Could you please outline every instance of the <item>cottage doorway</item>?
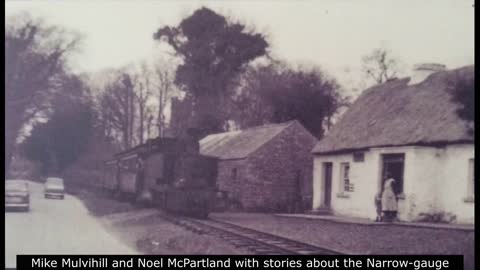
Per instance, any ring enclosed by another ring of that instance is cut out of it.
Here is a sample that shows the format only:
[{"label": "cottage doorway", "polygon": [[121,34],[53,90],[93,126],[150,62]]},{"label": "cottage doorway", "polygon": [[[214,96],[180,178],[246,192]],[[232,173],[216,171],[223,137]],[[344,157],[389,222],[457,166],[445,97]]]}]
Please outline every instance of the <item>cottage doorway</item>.
[{"label": "cottage doorway", "polygon": [[333,164],[330,162],[325,162],[324,164],[323,162],[324,180],[324,200],[323,207],[326,208],[330,208],[331,206],[331,202],[332,182],[332,170]]},{"label": "cottage doorway", "polygon": [[393,186],[394,191],[397,195],[403,193],[404,173],[404,164],[405,156],[402,152],[401,154],[386,154],[382,155],[382,176],[380,190],[383,190],[385,180],[390,177],[396,180]]}]

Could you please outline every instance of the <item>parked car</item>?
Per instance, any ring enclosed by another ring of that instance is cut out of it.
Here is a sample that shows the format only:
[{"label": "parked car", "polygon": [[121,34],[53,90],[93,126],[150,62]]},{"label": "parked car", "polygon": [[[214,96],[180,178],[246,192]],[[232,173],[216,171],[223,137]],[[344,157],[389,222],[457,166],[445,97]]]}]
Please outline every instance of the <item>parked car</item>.
[{"label": "parked car", "polygon": [[47,177],[45,184],[45,189],[44,187],[45,192],[44,194],[45,198],[49,198],[53,197],[57,198],[64,199],[65,188],[64,187],[64,183],[63,179],[54,177],[49,177],[48,179]]},{"label": "parked car", "polygon": [[29,189],[28,182],[24,180],[5,180],[5,209],[12,208],[20,209],[24,211],[29,211],[30,207],[30,193]]}]

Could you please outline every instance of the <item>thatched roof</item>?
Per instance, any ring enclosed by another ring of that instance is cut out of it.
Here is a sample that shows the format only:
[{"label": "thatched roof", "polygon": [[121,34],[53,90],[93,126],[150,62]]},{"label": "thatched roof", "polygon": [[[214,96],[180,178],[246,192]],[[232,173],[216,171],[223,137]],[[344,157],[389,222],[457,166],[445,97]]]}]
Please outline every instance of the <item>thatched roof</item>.
[{"label": "thatched roof", "polygon": [[466,122],[459,118],[456,111],[460,106],[452,101],[450,90],[451,82],[459,78],[474,78],[474,66],[468,66],[458,69],[434,73],[421,83],[408,85],[410,78],[394,80],[368,89],[363,93],[322,140],[314,148],[312,153],[328,153],[362,149],[378,146],[418,145],[425,144],[467,142],[473,142],[474,138],[468,131]]},{"label": "thatched roof", "polygon": [[202,155],[214,157],[224,160],[233,159],[242,159],[247,157],[283,131],[288,127],[298,121],[290,121],[285,123],[264,125],[243,130],[220,133],[209,135],[200,141],[200,152]]}]

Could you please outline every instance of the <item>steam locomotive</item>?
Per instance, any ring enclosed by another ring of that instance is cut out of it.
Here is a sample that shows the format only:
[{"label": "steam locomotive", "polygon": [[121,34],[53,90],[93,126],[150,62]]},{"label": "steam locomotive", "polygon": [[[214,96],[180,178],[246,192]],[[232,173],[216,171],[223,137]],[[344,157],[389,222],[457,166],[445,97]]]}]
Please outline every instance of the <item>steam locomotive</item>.
[{"label": "steam locomotive", "polygon": [[193,131],[183,138],[158,138],[149,140],[145,143],[123,152],[116,154],[113,159],[106,161],[105,178],[104,188],[111,191],[119,198],[130,200],[137,203],[158,207],[172,213],[182,215],[199,218],[206,218],[213,206],[215,191],[217,171],[217,159],[200,155],[198,138]]}]

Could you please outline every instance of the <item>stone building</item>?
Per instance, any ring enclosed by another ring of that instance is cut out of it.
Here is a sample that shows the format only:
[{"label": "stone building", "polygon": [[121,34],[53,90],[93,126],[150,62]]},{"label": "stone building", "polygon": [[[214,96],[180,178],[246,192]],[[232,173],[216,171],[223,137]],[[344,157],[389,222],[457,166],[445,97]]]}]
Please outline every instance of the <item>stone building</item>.
[{"label": "stone building", "polygon": [[240,204],[241,208],[248,211],[286,211],[295,208],[299,211],[302,207],[302,202],[307,202],[307,207],[311,208],[312,184],[312,162],[311,150],[317,141],[297,120],[284,123],[260,126],[243,130],[214,134],[207,136],[200,141],[200,152],[204,155],[218,158],[218,166],[217,187],[225,197]]},{"label": "stone building", "polygon": [[456,91],[454,82],[458,80],[472,80],[474,76],[474,66],[469,66],[453,70],[444,70],[443,66],[429,64],[416,67],[420,71],[410,78],[393,80],[366,90],[362,94],[324,138],[313,149],[314,158],[313,209],[320,212],[330,212],[334,214],[375,219],[376,213],[374,201],[375,194],[380,193],[387,173],[396,180],[395,190],[397,194],[400,220],[408,221],[438,219],[447,222],[474,223],[474,138],[469,129],[469,124],[458,116],[460,105],[452,100],[452,91]]}]

